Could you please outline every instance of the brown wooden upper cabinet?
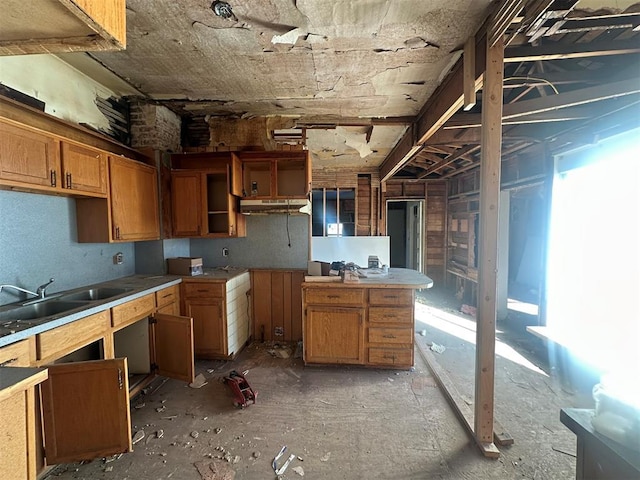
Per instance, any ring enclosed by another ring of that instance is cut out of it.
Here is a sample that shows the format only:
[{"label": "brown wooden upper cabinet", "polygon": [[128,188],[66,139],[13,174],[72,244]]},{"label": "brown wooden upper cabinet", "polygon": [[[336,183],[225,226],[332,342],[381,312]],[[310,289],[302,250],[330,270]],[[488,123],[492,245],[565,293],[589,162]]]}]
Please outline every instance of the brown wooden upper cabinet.
[{"label": "brown wooden upper cabinet", "polygon": [[241,187],[241,166],[238,157],[230,152],[223,155],[213,154],[182,154],[172,156],[171,191],[171,205],[172,233],[173,237],[246,237],[246,223],[244,218],[239,212],[238,205]]},{"label": "brown wooden upper cabinet", "polygon": [[242,161],[242,196],[247,198],[270,199],[307,198],[310,192],[311,180],[311,166],[308,151],[277,151],[273,152],[240,152],[239,155]]},{"label": "brown wooden upper cabinet", "polygon": [[107,163],[106,154],[100,150],[59,139],[52,135],[36,130],[8,123],[0,122],[0,182],[4,187],[43,191],[47,193],[62,193],[71,195],[101,197],[107,197]]},{"label": "brown wooden upper cabinet", "polygon": [[123,50],[126,46],[126,19],[125,0],[43,0],[36,2],[25,2],[21,0],[4,0],[3,11],[11,13],[0,16],[0,55],[16,55],[40,53],[62,53],[67,52]]},{"label": "brown wooden upper cabinet", "polygon": [[78,241],[99,243],[155,240],[160,238],[157,175],[157,169],[148,165],[122,157],[109,156],[110,192],[109,199],[79,198],[76,203],[78,234]]}]

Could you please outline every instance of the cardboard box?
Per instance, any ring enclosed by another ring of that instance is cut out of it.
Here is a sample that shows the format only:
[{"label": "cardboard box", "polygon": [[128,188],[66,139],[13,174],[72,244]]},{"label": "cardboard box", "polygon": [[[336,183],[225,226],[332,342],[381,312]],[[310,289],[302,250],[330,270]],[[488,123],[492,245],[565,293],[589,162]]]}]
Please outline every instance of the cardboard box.
[{"label": "cardboard box", "polygon": [[201,275],[203,272],[203,262],[201,257],[180,257],[176,258],[171,258],[167,259],[168,274],[171,274],[189,276]]},{"label": "cardboard box", "polygon": [[307,274],[310,276],[323,276],[329,275],[330,264],[326,262],[314,261],[308,261],[308,270]]}]

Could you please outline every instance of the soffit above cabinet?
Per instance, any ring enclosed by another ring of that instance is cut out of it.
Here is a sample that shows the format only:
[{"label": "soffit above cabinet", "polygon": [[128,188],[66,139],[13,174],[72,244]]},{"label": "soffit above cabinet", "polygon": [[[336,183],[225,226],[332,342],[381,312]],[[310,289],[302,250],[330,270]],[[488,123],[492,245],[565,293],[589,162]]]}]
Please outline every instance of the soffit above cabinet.
[{"label": "soffit above cabinet", "polygon": [[3,13],[0,17],[0,55],[12,55],[93,51],[106,51],[121,50],[126,47],[126,25],[125,0],[4,0],[3,5]]}]

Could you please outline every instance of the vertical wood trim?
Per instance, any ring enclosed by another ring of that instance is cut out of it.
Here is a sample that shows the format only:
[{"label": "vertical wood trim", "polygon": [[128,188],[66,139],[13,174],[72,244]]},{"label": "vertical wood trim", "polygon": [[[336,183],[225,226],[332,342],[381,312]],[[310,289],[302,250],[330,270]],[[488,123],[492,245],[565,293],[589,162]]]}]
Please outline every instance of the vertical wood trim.
[{"label": "vertical wood trim", "polygon": [[501,36],[492,47],[487,46],[486,69],[484,78],[481,144],[480,218],[478,299],[476,343],[476,359],[474,417],[474,429],[477,441],[484,443],[492,443],[493,439],[495,356],[495,335],[496,313],[498,231],[501,157],[502,124],[504,41]]},{"label": "vertical wood trim", "polygon": [[291,290],[291,301],[292,309],[291,313],[292,319],[292,324],[291,331],[292,341],[296,342],[302,340],[302,289],[301,285],[304,280],[305,271],[292,271]]},{"label": "vertical wood trim", "polygon": [[37,476],[37,457],[35,449],[37,448],[36,441],[36,406],[35,387],[31,387],[26,390],[26,409],[25,416],[26,414],[27,454],[27,479],[31,480],[35,480]]},{"label": "vertical wood trim", "polygon": [[463,109],[466,111],[470,110],[476,103],[475,53],[475,36],[471,36],[466,42],[464,46],[463,61],[463,82],[464,98]]},{"label": "vertical wood trim", "polygon": [[284,339],[287,343],[293,340],[292,335],[292,272],[285,272],[283,275],[283,317]]},{"label": "vertical wood trim", "polygon": [[284,336],[280,337],[275,337],[275,327],[285,327],[285,307],[284,280],[285,274],[284,272],[274,271],[271,275],[271,329],[269,338],[278,341],[284,341]]},{"label": "vertical wood trim", "polygon": [[256,341],[262,341],[262,328],[264,325],[264,341],[271,341],[271,272],[267,271],[252,271],[251,276],[252,287],[253,315],[253,336]]}]

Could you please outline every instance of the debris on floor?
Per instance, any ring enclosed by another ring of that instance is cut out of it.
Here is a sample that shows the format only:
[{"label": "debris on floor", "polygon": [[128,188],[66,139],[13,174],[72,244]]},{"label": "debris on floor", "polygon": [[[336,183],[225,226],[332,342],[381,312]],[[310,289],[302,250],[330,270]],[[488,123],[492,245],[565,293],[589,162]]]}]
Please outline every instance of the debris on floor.
[{"label": "debris on floor", "polygon": [[269,347],[267,351],[272,357],[277,358],[286,359],[291,357],[293,352],[291,346],[285,345],[279,343],[275,343]]},{"label": "debris on floor", "polygon": [[476,315],[476,307],[470,305],[464,304],[460,307],[460,311],[464,314],[469,315],[475,317]]},{"label": "debris on floor", "polygon": [[292,469],[294,472],[300,476],[304,476],[304,474],[305,474],[302,466],[297,466]]},{"label": "debris on floor", "polygon": [[200,388],[208,384],[204,375],[203,374],[199,374],[195,377],[194,382],[193,382],[189,384],[189,387],[194,388]]},{"label": "debris on floor", "polygon": [[145,436],[145,434],[144,430],[138,430],[134,435],[132,439],[132,444],[134,444],[134,445],[141,441]]},{"label": "debris on floor", "polygon": [[440,345],[434,342],[432,342],[430,346],[430,349],[435,352],[439,354],[442,354],[446,349],[447,348],[442,345]]},{"label": "debris on floor", "polygon": [[202,480],[234,480],[236,473],[228,464],[220,460],[216,459],[210,462],[204,461],[195,462],[194,465],[201,476]]}]

